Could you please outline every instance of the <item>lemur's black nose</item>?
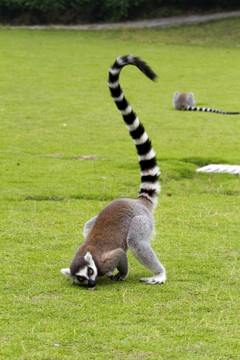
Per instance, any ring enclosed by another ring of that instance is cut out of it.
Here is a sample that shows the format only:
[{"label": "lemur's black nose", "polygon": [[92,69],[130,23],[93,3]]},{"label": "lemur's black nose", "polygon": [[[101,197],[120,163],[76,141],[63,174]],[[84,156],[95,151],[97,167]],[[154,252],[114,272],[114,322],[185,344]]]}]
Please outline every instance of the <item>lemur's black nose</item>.
[{"label": "lemur's black nose", "polygon": [[93,280],[89,279],[88,282],[88,287],[90,287],[91,288],[96,286],[96,282]]}]

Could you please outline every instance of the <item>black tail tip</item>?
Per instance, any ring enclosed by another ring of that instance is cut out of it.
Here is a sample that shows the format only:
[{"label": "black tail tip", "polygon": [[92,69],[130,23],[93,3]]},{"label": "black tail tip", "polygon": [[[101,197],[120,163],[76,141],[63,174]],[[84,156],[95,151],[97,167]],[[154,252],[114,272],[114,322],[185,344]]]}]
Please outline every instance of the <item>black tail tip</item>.
[{"label": "black tail tip", "polygon": [[138,67],[140,71],[142,71],[147,77],[153,81],[156,81],[158,77],[157,75],[151,68],[148,64],[139,57],[135,57],[129,54],[130,55],[120,56],[118,57],[116,61],[120,66],[130,65],[134,65]]}]

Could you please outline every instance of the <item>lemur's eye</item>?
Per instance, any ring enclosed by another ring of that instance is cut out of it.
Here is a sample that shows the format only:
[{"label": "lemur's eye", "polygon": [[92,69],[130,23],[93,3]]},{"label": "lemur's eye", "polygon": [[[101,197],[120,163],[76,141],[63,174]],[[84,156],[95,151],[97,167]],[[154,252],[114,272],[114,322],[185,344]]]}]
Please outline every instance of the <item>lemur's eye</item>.
[{"label": "lemur's eye", "polygon": [[93,275],[93,269],[89,268],[88,273],[89,275]]},{"label": "lemur's eye", "polygon": [[77,280],[81,282],[85,280],[84,277],[78,276],[77,275]]}]

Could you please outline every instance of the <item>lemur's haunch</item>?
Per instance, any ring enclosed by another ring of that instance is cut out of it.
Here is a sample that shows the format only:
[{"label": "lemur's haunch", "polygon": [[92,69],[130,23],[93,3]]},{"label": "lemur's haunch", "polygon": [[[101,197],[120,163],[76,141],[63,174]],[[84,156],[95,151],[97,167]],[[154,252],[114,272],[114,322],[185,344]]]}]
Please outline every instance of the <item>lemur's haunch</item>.
[{"label": "lemur's haunch", "polygon": [[177,90],[174,94],[173,101],[173,105],[176,110],[194,111],[209,112],[232,115],[240,114],[240,112],[231,112],[213,109],[211,108],[207,108],[195,107],[195,104],[194,95],[192,92],[188,94],[184,93],[179,93]]},{"label": "lemur's haunch", "polygon": [[[117,59],[109,70],[109,76],[108,85],[112,96],[120,112],[132,138],[136,146],[141,172],[141,183],[139,193],[136,199],[119,199],[112,202],[108,205],[95,217],[85,224],[84,233],[85,240],[77,251],[71,264],[70,268],[60,270],[63,274],[68,275],[74,284],[85,285],[88,287],[95,287],[96,277],[106,275],[113,280],[123,280],[127,277],[128,271],[128,263],[126,252],[129,249],[138,261],[153,273],[153,277],[143,278],[140,280],[149,284],[160,284],[165,282],[166,278],[165,270],[152,249],[150,245],[150,239],[154,225],[152,211],[156,205],[160,188],[158,180],[160,172],[156,162],[156,155],[146,132],[132,108],[126,99],[119,84],[119,75],[123,67],[127,65],[136,65],[146,76],[152,80],[156,80],[156,75],[146,63],[139,58],[128,55]],[[116,268],[118,273],[114,274]]]}]

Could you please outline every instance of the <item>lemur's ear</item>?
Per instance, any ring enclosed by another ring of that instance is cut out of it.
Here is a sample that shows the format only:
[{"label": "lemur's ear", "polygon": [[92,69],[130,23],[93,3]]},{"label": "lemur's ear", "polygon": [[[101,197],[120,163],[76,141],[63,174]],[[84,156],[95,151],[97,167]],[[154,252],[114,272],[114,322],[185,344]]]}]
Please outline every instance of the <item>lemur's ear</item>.
[{"label": "lemur's ear", "polygon": [[60,270],[63,275],[69,276],[71,273],[70,272],[70,268],[64,268],[66,269],[62,269]]},{"label": "lemur's ear", "polygon": [[174,94],[173,98],[173,102],[175,105],[175,100],[176,102],[179,96],[179,92],[177,90]]},{"label": "lemur's ear", "polygon": [[89,263],[91,263],[93,261],[92,256],[88,251],[84,257],[85,260]]},{"label": "lemur's ear", "polygon": [[187,95],[187,100],[191,102],[191,106],[194,106],[195,104],[194,94],[191,92]]}]

